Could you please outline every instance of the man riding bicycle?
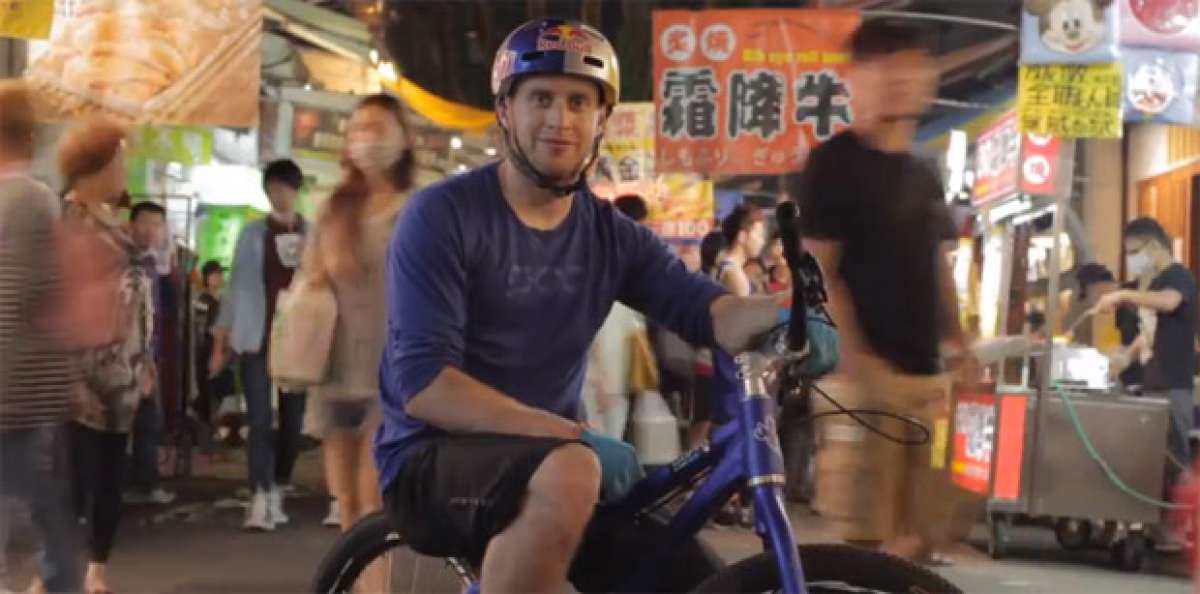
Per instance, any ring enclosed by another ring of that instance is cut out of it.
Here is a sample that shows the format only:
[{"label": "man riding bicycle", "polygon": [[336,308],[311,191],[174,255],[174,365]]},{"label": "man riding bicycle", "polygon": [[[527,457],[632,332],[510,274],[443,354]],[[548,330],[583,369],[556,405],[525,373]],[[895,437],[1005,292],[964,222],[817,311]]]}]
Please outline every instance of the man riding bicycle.
[{"label": "man riding bicycle", "polygon": [[618,63],[612,46],[598,31],[575,21],[547,19],[526,23],[508,36],[495,58],[491,85],[507,151],[505,160],[450,179],[415,194],[398,222],[388,251],[388,340],[380,373],[385,419],[376,442],[376,455],[388,512],[411,548],[426,555],[464,557],[482,565],[482,592],[558,592],[566,583],[569,567],[597,502],[619,498],[639,471],[629,447],[586,430],[581,423],[581,388],[589,344],[615,301],[625,303],[695,344],[736,352],[776,323],[779,308],[771,298],[735,298],[705,277],[688,272],[662,241],[594,196],[584,183],[619,92]]}]

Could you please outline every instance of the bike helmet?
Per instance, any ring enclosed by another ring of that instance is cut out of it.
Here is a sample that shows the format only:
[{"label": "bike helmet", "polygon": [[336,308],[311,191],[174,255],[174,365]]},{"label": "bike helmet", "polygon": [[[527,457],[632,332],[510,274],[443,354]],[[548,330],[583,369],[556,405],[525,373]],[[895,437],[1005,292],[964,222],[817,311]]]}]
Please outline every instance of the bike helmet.
[{"label": "bike helmet", "polygon": [[[597,83],[606,107],[611,110],[619,100],[619,68],[616,53],[609,41],[599,31],[581,22],[556,17],[531,21],[513,30],[501,45],[496,55],[492,70],[491,88],[496,98],[500,99],[510,93],[514,83],[522,76],[534,74],[568,74],[588,79]],[[575,182],[565,186],[556,184],[554,180],[537,171],[506,128],[501,124],[506,144],[513,161],[517,168],[540,187],[564,196],[586,186],[586,172],[597,158],[601,135],[595,138],[591,157],[581,169]]]}]

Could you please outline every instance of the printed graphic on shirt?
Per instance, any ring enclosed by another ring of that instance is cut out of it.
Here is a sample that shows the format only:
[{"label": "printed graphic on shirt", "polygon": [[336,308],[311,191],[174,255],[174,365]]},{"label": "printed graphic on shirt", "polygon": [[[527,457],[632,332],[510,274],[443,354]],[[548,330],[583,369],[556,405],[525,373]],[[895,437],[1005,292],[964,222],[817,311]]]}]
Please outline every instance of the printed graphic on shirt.
[{"label": "printed graphic on shirt", "polygon": [[514,264],[510,268],[507,281],[506,297],[511,300],[521,301],[534,298],[558,295],[576,295],[580,293],[584,274],[582,267],[577,265],[555,266]]},{"label": "printed graphic on shirt", "polygon": [[288,268],[295,268],[299,265],[303,244],[303,240],[300,234],[294,233],[284,233],[275,236],[275,243],[278,256],[282,265]]}]

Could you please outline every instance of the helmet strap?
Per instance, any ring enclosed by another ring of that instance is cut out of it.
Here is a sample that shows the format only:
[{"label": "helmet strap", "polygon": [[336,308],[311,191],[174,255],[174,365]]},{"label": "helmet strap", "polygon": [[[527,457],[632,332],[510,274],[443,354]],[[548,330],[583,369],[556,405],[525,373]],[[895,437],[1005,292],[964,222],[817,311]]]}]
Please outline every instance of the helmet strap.
[{"label": "helmet strap", "polygon": [[587,184],[587,173],[598,157],[599,148],[603,137],[603,132],[597,134],[594,140],[590,156],[579,171],[574,182],[567,184],[557,184],[557,180],[538,171],[521,147],[515,137],[503,123],[499,123],[512,162],[521,173],[538,187],[549,191],[558,196],[565,196],[586,188]]}]

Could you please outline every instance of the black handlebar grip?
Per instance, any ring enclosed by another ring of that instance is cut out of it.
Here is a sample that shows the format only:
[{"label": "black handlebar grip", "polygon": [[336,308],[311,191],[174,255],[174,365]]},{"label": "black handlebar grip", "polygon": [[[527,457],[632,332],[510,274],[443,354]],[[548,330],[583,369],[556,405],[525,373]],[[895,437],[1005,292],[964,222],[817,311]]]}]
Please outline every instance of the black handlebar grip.
[{"label": "black handlebar grip", "polygon": [[803,352],[807,346],[806,317],[806,298],[804,294],[804,276],[801,270],[803,259],[803,250],[800,243],[798,230],[799,218],[798,207],[792,202],[786,201],[779,204],[776,209],[776,216],[785,258],[792,275],[792,297],[788,337],[789,349],[795,352]]}]

